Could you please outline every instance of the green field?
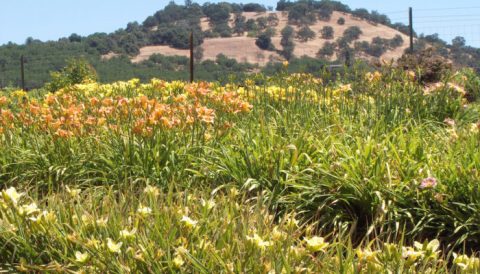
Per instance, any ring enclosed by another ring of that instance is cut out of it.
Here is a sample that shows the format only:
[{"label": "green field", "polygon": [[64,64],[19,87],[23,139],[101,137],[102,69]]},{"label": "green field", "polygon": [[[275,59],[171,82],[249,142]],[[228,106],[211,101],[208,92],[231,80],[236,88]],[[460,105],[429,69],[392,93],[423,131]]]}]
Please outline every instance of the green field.
[{"label": "green field", "polygon": [[283,72],[272,77],[255,75],[243,82],[231,84],[170,82],[154,79],[146,83],[135,80],[103,84],[88,80],[76,85],[65,84],[53,93],[47,92],[53,85],[27,93],[16,90],[4,90],[0,95],[0,268],[8,271],[86,273],[450,273],[478,273],[480,269],[480,132],[480,77],[468,70],[449,75],[436,85],[419,83],[418,72],[385,67],[373,73],[358,69],[334,79],[326,73],[321,77]]}]

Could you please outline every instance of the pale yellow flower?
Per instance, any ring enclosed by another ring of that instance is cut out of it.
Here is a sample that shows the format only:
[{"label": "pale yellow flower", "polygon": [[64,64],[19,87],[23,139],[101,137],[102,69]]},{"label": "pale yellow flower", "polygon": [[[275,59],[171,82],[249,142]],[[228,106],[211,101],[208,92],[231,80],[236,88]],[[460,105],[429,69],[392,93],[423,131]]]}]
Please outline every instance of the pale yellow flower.
[{"label": "pale yellow flower", "polygon": [[57,218],[54,212],[50,211],[44,211],[38,215],[36,216],[38,217],[30,217],[29,220],[33,222],[38,224],[42,223],[49,224],[56,223],[57,219]]},{"label": "pale yellow flower", "polygon": [[271,236],[272,236],[272,240],[277,241],[281,241],[285,240],[288,236],[286,232],[282,231],[276,226],[275,226],[272,231]]},{"label": "pale yellow flower", "polygon": [[324,238],[322,237],[315,236],[311,238],[306,238],[305,241],[308,249],[313,252],[317,252],[322,250],[329,246],[329,243],[325,242]]},{"label": "pale yellow flower", "polygon": [[13,187],[11,187],[6,190],[2,191],[2,194],[4,198],[6,201],[10,201],[13,205],[17,205],[18,201],[23,194],[24,193],[18,193],[16,189]]},{"label": "pale yellow flower", "polygon": [[291,215],[290,214],[287,218],[285,223],[286,227],[291,228],[289,229],[297,228],[299,223],[299,221],[294,217],[296,216]]},{"label": "pale yellow flower", "polygon": [[201,201],[202,206],[208,208],[206,209],[211,210],[216,205],[215,201],[211,199],[207,201],[202,198]]},{"label": "pale yellow flower", "polygon": [[173,260],[174,265],[178,268],[180,268],[184,263],[184,261],[180,255],[177,255]]},{"label": "pale yellow flower", "polygon": [[123,243],[121,242],[116,243],[109,238],[107,238],[107,247],[110,252],[115,253],[119,253],[121,252],[121,248]]},{"label": "pale yellow flower", "polygon": [[133,239],[135,238],[136,230],[135,228],[130,231],[125,229],[121,231],[120,232],[120,236],[121,238],[126,240]]},{"label": "pale yellow flower", "polygon": [[147,185],[144,190],[144,193],[148,195],[150,195],[154,197],[157,197],[158,196],[160,192],[158,188],[154,186]]},{"label": "pale yellow flower", "polygon": [[100,245],[101,245],[101,241],[93,238],[86,240],[85,246],[89,248],[99,249]]},{"label": "pale yellow flower", "polygon": [[253,236],[248,236],[246,237],[248,241],[254,244],[259,248],[263,250],[264,249],[273,245],[272,242],[268,241],[265,241],[256,233],[255,232]]},{"label": "pale yellow flower", "polygon": [[[469,257],[465,255],[459,255],[455,253],[453,253],[454,259],[453,261],[455,265],[456,265],[461,269],[467,273],[476,273],[480,270],[480,258],[477,258],[473,256]],[[478,271],[477,272],[473,272],[476,271]]]},{"label": "pale yellow flower", "polygon": [[411,79],[411,81],[415,80],[416,76],[415,72],[410,70],[408,70],[407,73],[407,75],[410,81]]},{"label": "pale yellow flower", "polygon": [[23,215],[28,216],[39,212],[39,208],[38,208],[36,203],[32,203],[27,205],[22,206],[19,210],[19,214],[23,216]]},{"label": "pale yellow flower", "polygon": [[137,210],[137,211],[140,215],[145,217],[146,216],[150,215],[152,213],[152,209],[150,207],[146,207],[142,205],[140,205],[138,209]]},{"label": "pale yellow flower", "polygon": [[470,132],[474,134],[476,134],[480,132],[480,124],[474,123],[473,122],[470,126]]},{"label": "pale yellow flower", "polygon": [[195,228],[197,225],[198,221],[196,221],[187,216],[183,216],[181,220],[181,224],[182,223],[188,228]]},{"label": "pale yellow flower", "polygon": [[75,252],[75,256],[76,260],[75,261],[79,263],[86,263],[89,258],[89,254],[87,252],[83,253],[78,251]]},{"label": "pale yellow flower", "polygon": [[74,198],[78,197],[81,192],[81,189],[77,188],[74,188],[72,189],[67,186],[65,186],[66,192],[73,198]]},{"label": "pale yellow flower", "polygon": [[239,192],[237,188],[234,187],[230,189],[230,195],[233,197],[235,197],[239,195]]},{"label": "pale yellow flower", "polygon": [[418,259],[423,257],[425,252],[416,250],[414,248],[410,247],[402,247],[402,256],[410,261],[415,261]]},{"label": "pale yellow flower", "polygon": [[106,226],[108,222],[108,217],[105,217],[101,218],[97,220],[96,219],[96,224],[101,227],[106,227]]},{"label": "pale yellow flower", "polygon": [[356,250],[356,254],[359,260],[361,261],[365,261],[370,263],[374,263],[377,261],[377,257],[378,251],[372,251],[368,249],[360,249],[360,248]]}]

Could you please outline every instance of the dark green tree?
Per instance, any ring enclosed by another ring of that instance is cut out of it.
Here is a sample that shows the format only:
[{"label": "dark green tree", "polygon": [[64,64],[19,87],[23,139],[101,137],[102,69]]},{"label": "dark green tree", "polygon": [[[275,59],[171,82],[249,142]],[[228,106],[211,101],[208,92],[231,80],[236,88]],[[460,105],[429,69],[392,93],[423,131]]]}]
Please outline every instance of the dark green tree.
[{"label": "dark green tree", "polygon": [[359,39],[359,38],[362,33],[361,29],[357,26],[351,26],[344,31],[343,37],[349,42]]},{"label": "dark green tree", "polygon": [[259,35],[259,36],[256,40],[256,44],[260,49],[267,50],[273,50],[275,49],[273,44],[272,43],[271,36],[266,33],[263,33]]},{"label": "dark green tree", "polygon": [[317,57],[321,58],[332,57],[335,52],[336,47],[335,43],[327,42],[325,42],[323,46],[317,53]]},{"label": "dark green tree", "polygon": [[333,39],[334,37],[334,31],[333,27],[329,26],[324,26],[321,31],[321,37],[324,39]]},{"label": "dark green tree", "polygon": [[304,26],[300,28],[297,33],[297,37],[300,41],[305,42],[306,42],[315,38],[315,32],[311,30],[308,26]]},{"label": "dark green tree", "polygon": [[286,58],[285,59],[289,60],[292,58],[295,46],[294,39],[294,29],[290,26],[288,25],[282,29],[281,34],[281,38],[282,36],[280,43],[283,49],[281,52],[281,55]]},{"label": "dark green tree", "polygon": [[241,14],[242,13],[236,13],[234,19],[234,25],[233,32],[238,35],[243,35],[246,30],[246,17]]}]

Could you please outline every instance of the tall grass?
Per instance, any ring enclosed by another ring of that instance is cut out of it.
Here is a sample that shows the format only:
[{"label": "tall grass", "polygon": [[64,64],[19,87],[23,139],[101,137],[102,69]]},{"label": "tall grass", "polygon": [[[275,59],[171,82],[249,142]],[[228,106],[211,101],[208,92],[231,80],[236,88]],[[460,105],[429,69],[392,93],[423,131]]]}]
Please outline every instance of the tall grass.
[{"label": "tall grass", "polygon": [[[447,77],[435,88],[428,88],[417,82],[409,72],[386,68],[378,73],[360,72],[329,82],[307,75],[289,75],[285,73],[269,78],[259,75],[242,84],[234,83],[223,86],[217,84],[152,81],[143,85],[134,80],[106,85],[90,83],[64,88],[52,96],[40,91],[29,95],[16,91],[1,97],[0,140],[0,188],[16,187],[29,193],[36,202],[55,214],[57,220],[47,229],[33,230],[4,193],[0,227],[0,241],[5,247],[1,253],[12,267],[54,267],[51,262],[57,262],[66,270],[86,268],[86,271],[113,271],[168,272],[183,270],[189,272],[295,272],[300,270],[320,272],[374,272],[383,268],[410,272],[472,270],[478,262],[472,257],[456,257],[456,264],[448,265],[445,261],[453,261],[453,252],[471,254],[479,251],[480,241],[478,184],[480,165],[479,104],[471,100],[480,79],[469,72]],[[140,204],[155,212],[142,228],[136,226],[138,235],[127,256],[126,242],[120,254],[86,248],[85,241],[91,236],[119,241],[119,230],[141,221],[135,212]],[[314,235],[322,235],[330,243],[324,251],[306,252],[304,257],[287,256],[291,245],[306,247]],[[73,218],[87,212],[96,219],[109,215],[109,220],[103,229],[91,231]],[[199,225],[194,235],[184,234],[181,217],[192,212]],[[144,185],[158,186],[160,194],[153,200],[141,193]],[[199,206],[200,198],[209,199],[213,196],[217,199],[214,211],[210,212]],[[65,186],[82,189],[82,196],[69,200],[64,192]],[[84,265],[75,263],[75,250],[87,255],[93,260]],[[293,213],[300,222],[291,232],[285,222]],[[207,251],[199,247],[203,234],[216,248]],[[288,235],[279,243],[272,238],[277,228]],[[228,189],[238,189],[242,198],[231,198]],[[65,236],[73,233],[80,239],[71,244]],[[411,247],[415,242],[430,242],[431,246]],[[134,258],[138,252],[144,254],[143,262]],[[157,249],[162,250],[161,260],[153,255]]]}]

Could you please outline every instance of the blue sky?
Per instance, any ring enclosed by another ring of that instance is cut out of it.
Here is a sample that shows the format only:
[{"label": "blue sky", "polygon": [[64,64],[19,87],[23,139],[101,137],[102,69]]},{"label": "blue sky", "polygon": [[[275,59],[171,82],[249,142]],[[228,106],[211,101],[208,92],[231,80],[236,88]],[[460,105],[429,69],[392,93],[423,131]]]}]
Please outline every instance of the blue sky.
[{"label": "blue sky", "polygon": [[[44,41],[49,40],[56,40],[61,37],[66,37],[73,33],[87,35],[96,32],[110,32],[126,26],[127,22],[136,21],[142,22],[146,17],[163,8],[169,1],[163,0],[2,0],[0,4],[0,45],[8,42],[23,43],[28,36]],[[442,39],[449,41],[457,35],[464,36],[470,45],[480,47],[480,2],[476,0],[383,0],[346,0],[342,3],[348,4],[352,8],[365,8],[387,14],[394,21],[407,23],[407,10],[410,5],[414,8],[415,25],[418,33],[439,33]],[[276,6],[276,0],[258,1],[266,6]],[[229,2],[246,3],[255,1],[239,1],[235,0]],[[207,1],[194,1],[202,4]],[[175,1],[179,4],[183,4],[183,1]],[[212,0],[208,2],[219,2]]]}]

